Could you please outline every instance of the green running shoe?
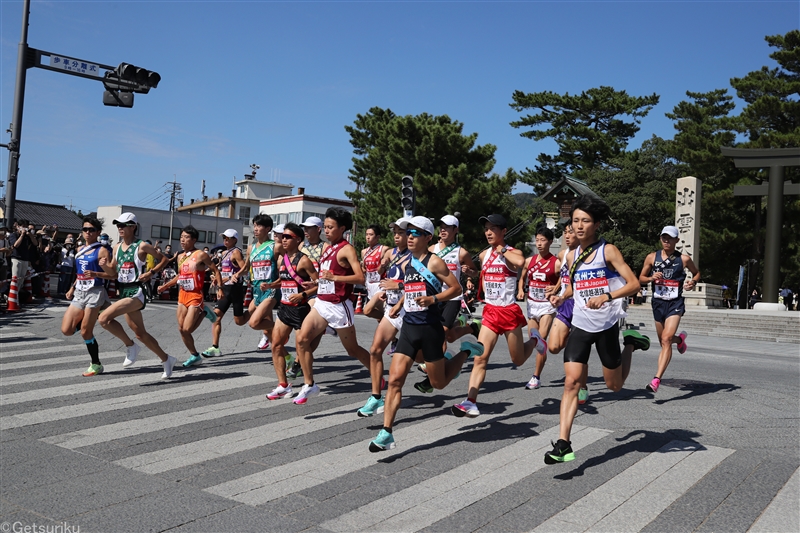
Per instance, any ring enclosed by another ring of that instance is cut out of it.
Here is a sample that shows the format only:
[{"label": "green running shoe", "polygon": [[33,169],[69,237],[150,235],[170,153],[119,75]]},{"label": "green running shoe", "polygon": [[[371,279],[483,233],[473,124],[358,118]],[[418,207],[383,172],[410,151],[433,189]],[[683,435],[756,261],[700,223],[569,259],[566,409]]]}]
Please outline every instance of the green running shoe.
[{"label": "green running shoe", "polygon": [[623,345],[633,345],[635,351],[637,349],[645,351],[649,349],[650,345],[650,341],[649,337],[643,335],[635,330],[630,329],[623,331]]},{"label": "green running shoe", "polygon": [[374,440],[370,442],[369,448],[370,452],[377,452],[392,449],[395,447],[395,442],[392,434],[383,429],[382,429]]},{"label": "green running shoe", "polygon": [[588,389],[584,388],[580,388],[579,390],[578,397],[578,402],[581,406],[582,405],[586,403],[588,399]]},{"label": "green running shoe", "polygon": [[415,384],[414,387],[419,391],[426,394],[432,393],[434,390],[428,378],[422,381]]},{"label": "green running shoe", "polygon": [[382,413],[384,410],[384,398],[376,399],[371,395],[363,407],[358,410],[357,413],[359,417],[367,417]]},{"label": "green running shoe", "polygon": [[201,353],[202,356],[207,358],[212,357],[218,357],[222,355],[220,350],[219,349],[212,346],[206,350]]},{"label": "green running shoe", "polygon": [[551,443],[553,446],[553,450],[545,454],[544,460],[546,464],[550,465],[562,462],[566,462],[574,460],[575,456],[571,446],[571,442],[568,442],[560,438],[556,443]]},{"label": "green running shoe", "polygon": [[183,368],[188,368],[194,365],[199,364],[202,362],[202,358],[198,355],[191,355],[186,361],[182,363]]},{"label": "green running shoe", "polygon": [[89,368],[81,374],[85,377],[88,377],[98,375],[103,373],[104,369],[101,364],[91,364]]}]

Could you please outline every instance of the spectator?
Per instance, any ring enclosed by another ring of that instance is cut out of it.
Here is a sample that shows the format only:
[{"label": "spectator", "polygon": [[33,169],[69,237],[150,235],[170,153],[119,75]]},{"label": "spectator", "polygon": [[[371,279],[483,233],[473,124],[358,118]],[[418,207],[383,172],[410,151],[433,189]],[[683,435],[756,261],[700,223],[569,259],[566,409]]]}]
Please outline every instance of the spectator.
[{"label": "spectator", "polygon": [[[27,272],[31,259],[38,255],[37,244],[38,242],[30,231],[28,221],[23,219],[15,223],[14,228],[14,232],[10,234],[8,239],[11,244],[12,249],[11,256],[12,270],[11,275],[16,277],[20,285],[18,289],[22,289],[22,284]],[[24,301],[21,297],[20,301]]]},{"label": "spectator", "polygon": [[74,237],[72,234],[68,234],[60,251],[60,260],[58,265],[59,279],[57,293],[60,298],[64,298],[71,285],[75,262],[75,254]]},{"label": "spectator", "polygon": [[749,302],[749,308],[752,309],[756,303],[757,303],[761,301],[761,296],[759,292],[758,288],[754,288],[751,294]]},{"label": "spectator", "polygon": [[5,226],[0,229],[0,282],[5,281],[8,277],[8,261],[11,255],[12,249],[11,243],[9,242],[8,235],[8,230]]}]

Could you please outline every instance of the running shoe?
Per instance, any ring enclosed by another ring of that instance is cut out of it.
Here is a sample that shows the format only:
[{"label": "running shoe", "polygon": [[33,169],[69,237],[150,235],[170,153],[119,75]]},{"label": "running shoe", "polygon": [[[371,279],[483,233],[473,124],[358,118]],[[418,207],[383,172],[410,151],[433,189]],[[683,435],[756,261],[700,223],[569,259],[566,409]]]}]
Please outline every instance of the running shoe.
[{"label": "running shoe", "polygon": [[262,333],[262,337],[257,346],[258,351],[259,350],[264,350],[268,349],[269,345],[269,339],[266,333]]},{"label": "running shoe", "polygon": [[537,352],[541,355],[545,355],[547,351],[547,344],[545,340],[544,340],[536,329],[529,329],[530,339],[536,339],[536,343],[535,348]]},{"label": "running shoe", "polygon": [[466,416],[472,418],[479,416],[480,412],[476,404],[472,402],[468,399],[466,399],[458,404],[452,406],[451,410],[454,415],[458,417],[462,417]]},{"label": "running shoe", "polygon": [[682,331],[679,335],[681,342],[677,344],[677,349],[680,354],[684,354],[688,348],[687,344],[686,344],[685,340],[688,334],[686,331]]},{"label": "running shoe", "polygon": [[207,358],[212,357],[216,357],[221,356],[221,351],[213,346],[211,346],[206,350],[201,353],[202,356]]},{"label": "running shoe", "polygon": [[526,385],[525,388],[528,390],[538,389],[541,385],[541,382],[539,378],[535,376],[532,376],[532,377]]},{"label": "running shoe", "polygon": [[588,399],[588,389],[584,388],[580,388],[579,390],[578,397],[578,401],[579,405],[582,405],[586,403]]},{"label": "running shoe", "polygon": [[661,380],[658,378],[654,377],[652,381],[646,386],[646,389],[654,393],[656,393],[660,385]]},{"label": "running shoe", "polygon": [[419,363],[417,369],[421,372],[427,375],[426,363]]},{"label": "running shoe", "polygon": [[544,460],[546,464],[551,465],[561,462],[567,462],[575,459],[574,453],[571,447],[571,443],[560,438],[556,443],[550,442],[553,446],[553,450],[545,454]]},{"label": "running shoe", "polygon": [[307,403],[308,398],[319,395],[320,390],[317,384],[310,385],[304,384],[300,392],[297,396],[292,402],[297,405],[302,405]]},{"label": "running shoe", "polygon": [[389,349],[387,353],[388,356],[392,356],[396,350],[397,345],[398,341],[396,337],[391,341]]},{"label": "running shoe", "polygon": [[381,390],[387,390],[388,386],[388,382],[382,377],[381,378]]},{"label": "running shoe", "polygon": [[123,363],[123,367],[126,368],[134,364],[140,351],[140,347],[134,342],[132,346],[127,347],[126,357]]},{"label": "running shoe", "polygon": [[469,321],[469,325],[472,329],[472,333],[477,339],[482,326],[482,322],[478,319],[471,319],[473,320]]},{"label": "running shoe", "polygon": [[173,369],[178,360],[173,356],[168,356],[168,359],[162,363],[164,370],[163,375],[162,373],[161,379],[169,379],[172,375]]},{"label": "running shoe", "polygon": [[422,381],[415,384],[414,387],[419,391],[426,394],[433,393],[434,389],[430,383],[429,379],[426,379]]},{"label": "running shoe", "polygon": [[383,413],[384,409],[384,398],[376,399],[371,394],[364,406],[357,411],[358,417],[369,417],[375,414]]},{"label": "running shoe", "polygon": [[372,453],[392,449],[395,447],[395,442],[392,434],[383,429],[382,429],[374,440],[370,442],[369,449]]},{"label": "running shoe", "polygon": [[294,365],[295,359],[294,355],[287,354],[285,357],[285,369],[287,369],[287,371],[292,368],[293,363]]},{"label": "running shoe", "polygon": [[623,345],[633,345],[634,349],[642,350],[645,351],[649,349],[650,345],[650,338],[644,335],[635,330],[630,329],[623,331]]},{"label": "running shoe", "polygon": [[89,368],[81,374],[85,377],[88,377],[98,375],[103,373],[104,369],[101,364],[91,364]]},{"label": "running shoe", "polygon": [[467,319],[465,315],[461,314],[459,314],[456,319],[456,325],[460,327],[467,325]]},{"label": "running shoe", "polygon": [[183,368],[188,368],[194,365],[198,364],[202,362],[202,358],[198,355],[191,355],[187,360],[182,363]]},{"label": "running shoe", "polygon": [[295,379],[303,375],[302,368],[298,360],[294,360],[291,366],[286,374],[288,379]]},{"label": "running shoe", "polygon": [[288,384],[287,387],[283,387],[280,384],[268,394],[265,396],[270,400],[274,400],[291,397],[292,395],[292,389],[291,384]]},{"label": "running shoe", "polygon": [[481,356],[484,352],[484,347],[482,343],[478,342],[463,341],[460,346],[460,351],[467,351],[469,355],[468,354],[467,361],[477,356]]},{"label": "running shoe", "polygon": [[206,305],[203,309],[205,314],[205,318],[206,318],[213,323],[217,321],[217,317],[213,310]]}]

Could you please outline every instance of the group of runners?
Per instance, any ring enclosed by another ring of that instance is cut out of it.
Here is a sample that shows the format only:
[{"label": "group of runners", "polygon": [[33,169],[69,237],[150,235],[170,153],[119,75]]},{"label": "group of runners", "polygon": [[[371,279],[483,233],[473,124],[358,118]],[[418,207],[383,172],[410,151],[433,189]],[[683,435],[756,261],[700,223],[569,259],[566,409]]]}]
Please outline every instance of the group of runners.
[{"label": "group of runners", "polygon": [[[238,233],[230,228],[222,233],[225,248],[218,268],[206,252],[195,248],[198,232],[191,226],[182,228],[177,276],[157,288],[160,292],[178,284],[177,326],[189,356],[182,364],[186,368],[221,355],[222,317],[233,306],[234,324],[263,332],[258,348],[272,347],[272,361],[279,385],[266,395],[269,400],[289,398],[300,406],[321,392],[314,378],[314,353],[325,333],[337,336],[348,355],[358,360],[371,374],[371,393],[357,413],[361,418],[383,413],[383,427],[368,448],[374,452],[395,448],[392,431],[407,377],[416,362],[426,377],[413,386],[424,395],[446,387],[473,360],[466,398],[450,408],[457,417],[479,417],[478,396],[486,376],[487,364],[500,336],[505,336],[512,364],[520,367],[535,353],[534,371],[525,388],[539,389],[548,353],[563,353],[565,379],[560,411],[560,436],[544,459],[547,464],[574,460],[569,434],[579,405],[587,401],[588,356],[594,344],[600,357],[607,388],[620,391],[630,370],[632,351],[649,349],[650,339],[634,330],[624,330],[621,349],[619,321],[625,316],[623,302],[638,292],[641,283],[654,282],[653,311],[661,347],[656,374],[646,388],[656,393],[676,343],[680,354],[686,351],[686,333],[676,333],[684,310],[682,291],[693,287],[700,275],[691,258],[676,251],[678,229],[667,225],[661,235],[662,249],[648,256],[638,279],[615,246],[599,237],[599,227],[609,216],[608,206],[596,196],[583,196],[573,205],[570,224],[564,230],[565,249],[555,256],[550,252],[554,232],[545,228],[536,231],[536,254],[530,258],[506,243],[507,222],[501,214],[480,217],[488,247],[474,257],[458,243],[459,219],[449,214],[438,220],[438,238],[433,220],[420,216],[402,218],[389,225],[394,247],[381,245],[384,228],[373,225],[366,230],[367,247],[359,254],[344,236],[352,227],[352,213],[337,207],[328,209],[324,220],[311,216],[301,225],[290,223],[275,228],[269,215],[259,214],[253,220],[254,242],[246,255],[238,246]],[[142,286],[170,261],[153,246],[135,237],[137,222],[134,213],[124,213],[113,222],[119,232],[119,242],[112,248],[99,242],[102,224],[97,218],[85,217],[82,230],[86,243],[76,254],[77,277],[67,295],[71,302],[61,324],[64,335],[82,334],[92,361],[84,377],[103,373],[94,327],[97,321],[127,346],[123,367],[134,365],[141,349],[116,319],[122,315],[137,339],[159,357],[164,368],[162,379],[170,378],[178,358],[167,354],[145,329],[141,312],[147,302]],[[369,351],[357,343],[353,290],[358,284],[367,288],[363,314],[378,321]],[[484,303],[481,319],[471,318],[463,302],[461,278],[478,278],[477,294]],[[192,335],[206,317],[212,322],[212,346],[199,353]],[[209,272],[218,298],[213,311],[203,303],[203,284]],[[111,303],[102,284],[105,279],[116,279],[121,294],[118,301]],[[290,357],[285,346],[295,330],[295,357]],[[390,358],[387,382],[383,355],[388,346]],[[302,377],[303,383],[296,395],[291,381]],[[248,283],[252,291],[252,302],[244,309]],[[526,300],[527,320],[516,300]],[[145,267],[148,254],[156,258],[152,268]],[[461,340],[458,349],[447,347]]]}]

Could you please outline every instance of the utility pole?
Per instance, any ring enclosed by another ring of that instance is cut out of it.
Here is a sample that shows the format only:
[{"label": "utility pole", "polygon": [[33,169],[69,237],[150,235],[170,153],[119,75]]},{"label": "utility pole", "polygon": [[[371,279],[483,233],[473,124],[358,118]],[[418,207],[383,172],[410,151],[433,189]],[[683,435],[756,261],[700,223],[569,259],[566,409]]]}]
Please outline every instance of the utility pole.
[{"label": "utility pole", "polygon": [[171,185],[172,189],[170,197],[170,220],[169,239],[168,244],[172,245],[173,226],[174,220],[174,211],[178,200],[182,200],[182,189],[181,184],[177,183],[176,178],[172,183],[168,182],[167,185]]}]

